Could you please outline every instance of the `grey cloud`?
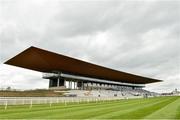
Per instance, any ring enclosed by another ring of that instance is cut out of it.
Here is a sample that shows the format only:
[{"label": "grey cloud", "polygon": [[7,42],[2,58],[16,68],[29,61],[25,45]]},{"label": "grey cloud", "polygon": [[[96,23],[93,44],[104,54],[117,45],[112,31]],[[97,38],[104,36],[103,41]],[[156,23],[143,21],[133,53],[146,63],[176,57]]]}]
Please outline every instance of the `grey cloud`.
[{"label": "grey cloud", "polygon": [[61,10],[59,13],[54,16],[50,22],[49,26],[47,28],[47,32],[52,32],[49,30],[56,31],[57,31],[56,33],[52,33],[52,35],[56,34],[58,32],[58,34],[61,37],[69,37],[79,35],[89,35],[95,33],[99,31],[104,31],[108,29],[114,25],[116,23],[120,21],[112,18],[114,16],[116,16],[116,9],[122,8],[120,7],[122,6],[118,4],[121,2],[113,1],[114,2],[106,1],[107,2],[101,1],[89,1],[88,3],[84,1],[85,2],[81,1],[82,2],[66,2],[64,5],[60,4]]}]

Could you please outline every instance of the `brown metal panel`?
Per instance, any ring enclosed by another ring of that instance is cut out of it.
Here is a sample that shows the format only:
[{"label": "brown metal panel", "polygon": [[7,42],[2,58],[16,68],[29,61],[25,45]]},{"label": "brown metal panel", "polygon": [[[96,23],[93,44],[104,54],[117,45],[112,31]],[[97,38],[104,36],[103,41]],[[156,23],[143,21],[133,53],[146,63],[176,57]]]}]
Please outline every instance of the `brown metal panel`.
[{"label": "brown metal panel", "polygon": [[66,56],[48,51],[38,48],[34,47],[30,47],[16,56],[9,60],[4,63],[7,64],[20,67],[29,69],[42,72],[47,72],[60,71],[73,74],[102,79],[107,79],[113,81],[125,82],[129,83],[144,84],[156,82],[160,82],[161,80],[154,79],[140,76],[127,73],[115,70],[97,65],[80,60],[76,59]]}]

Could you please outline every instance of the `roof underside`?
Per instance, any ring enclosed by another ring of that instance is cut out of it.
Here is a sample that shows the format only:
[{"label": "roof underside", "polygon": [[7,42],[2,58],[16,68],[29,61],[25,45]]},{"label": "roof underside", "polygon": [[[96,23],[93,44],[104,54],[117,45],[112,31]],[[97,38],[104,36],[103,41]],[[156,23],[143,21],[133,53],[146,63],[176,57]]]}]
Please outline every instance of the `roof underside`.
[{"label": "roof underside", "polygon": [[49,51],[43,50],[39,48],[33,47],[31,47],[29,48],[17,55],[11,59],[5,62],[5,64],[7,64],[24,68],[41,72],[47,72],[60,71],[66,73],[96,78],[109,80],[113,81],[131,83],[140,84],[144,84],[156,82],[160,82],[161,80],[154,79],[140,76],[127,73],[115,70],[97,65],[83,61],[69,57],[55,53]]}]

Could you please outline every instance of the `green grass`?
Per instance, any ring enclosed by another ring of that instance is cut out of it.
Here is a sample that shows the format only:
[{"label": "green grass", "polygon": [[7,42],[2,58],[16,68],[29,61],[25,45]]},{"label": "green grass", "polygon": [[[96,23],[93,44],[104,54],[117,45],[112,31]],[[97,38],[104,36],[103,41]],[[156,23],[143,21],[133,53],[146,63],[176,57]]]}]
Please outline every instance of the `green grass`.
[{"label": "green grass", "polygon": [[40,105],[33,105],[31,109],[30,110],[29,105],[13,106],[9,106],[5,111],[4,106],[0,106],[0,119],[180,119],[180,97],[156,97],[158,98],[138,99],[134,99],[124,100],[103,102],[95,103],[96,102],[88,103],[70,103],[66,105],[62,104],[52,104],[51,108],[48,104]]}]

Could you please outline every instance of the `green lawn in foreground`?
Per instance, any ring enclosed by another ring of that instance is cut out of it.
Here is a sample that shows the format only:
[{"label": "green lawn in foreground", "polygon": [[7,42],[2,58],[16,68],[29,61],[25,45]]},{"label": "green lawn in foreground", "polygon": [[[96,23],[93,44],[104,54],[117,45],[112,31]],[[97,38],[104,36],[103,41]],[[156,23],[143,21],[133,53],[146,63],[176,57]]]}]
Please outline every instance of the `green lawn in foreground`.
[{"label": "green lawn in foreground", "polygon": [[0,106],[0,119],[12,119],[10,118],[19,119],[61,119],[59,118],[66,119],[180,119],[180,97],[156,97],[158,98],[138,99],[132,99],[126,100],[112,101],[95,103],[79,103],[81,104],[75,103],[67,104],[66,106],[63,104],[52,104],[51,108],[48,104],[44,105],[34,105],[30,110],[29,105],[15,106],[10,106],[5,110],[4,111],[4,106]]}]

